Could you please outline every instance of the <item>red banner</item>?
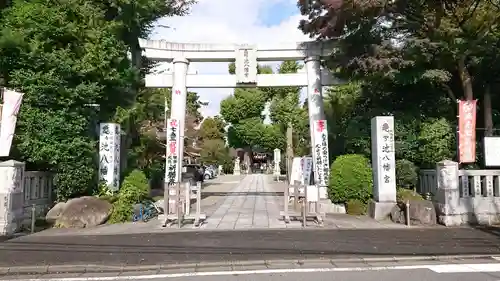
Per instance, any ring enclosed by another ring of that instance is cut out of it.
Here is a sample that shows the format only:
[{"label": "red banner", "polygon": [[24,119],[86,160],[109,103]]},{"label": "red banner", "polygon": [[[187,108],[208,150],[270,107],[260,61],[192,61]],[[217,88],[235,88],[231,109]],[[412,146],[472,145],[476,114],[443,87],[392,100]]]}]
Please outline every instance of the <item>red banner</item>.
[{"label": "red banner", "polygon": [[476,156],[476,110],[477,100],[470,101],[459,101],[459,163],[474,163]]}]

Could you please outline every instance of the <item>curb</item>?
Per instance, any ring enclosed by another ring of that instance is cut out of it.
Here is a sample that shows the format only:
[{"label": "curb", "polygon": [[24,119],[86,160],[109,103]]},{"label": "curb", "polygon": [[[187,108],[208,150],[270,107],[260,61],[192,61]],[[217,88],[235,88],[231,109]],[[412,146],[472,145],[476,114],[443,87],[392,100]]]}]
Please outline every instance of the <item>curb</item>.
[{"label": "curb", "polygon": [[301,266],[307,267],[308,264],[315,265],[321,264],[325,266],[334,266],[338,263],[350,263],[354,265],[383,262],[400,262],[423,261],[440,261],[445,262],[472,259],[490,259],[495,260],[495,255],[453,255],[431,256],[397,256],[387,257],[365,258],[362,257],[356,258],[310,259],[300,260],[295,259],[285,260],[232,261],[207,263],[192,263],[161,265],[100,265],[96,264],[76,265],[54,265],[32,266],[22,266],[0,267],[0,276],[11,275],[29,275],[46,274],[69,273],[114,273],[146,271],[165,271],[186,270],[195,272],[201,270],[206,271],[211,268],[219,270],[223,266],[227,271],[236,269],[234,267],[257,266],[268,268],[274,265]]}]

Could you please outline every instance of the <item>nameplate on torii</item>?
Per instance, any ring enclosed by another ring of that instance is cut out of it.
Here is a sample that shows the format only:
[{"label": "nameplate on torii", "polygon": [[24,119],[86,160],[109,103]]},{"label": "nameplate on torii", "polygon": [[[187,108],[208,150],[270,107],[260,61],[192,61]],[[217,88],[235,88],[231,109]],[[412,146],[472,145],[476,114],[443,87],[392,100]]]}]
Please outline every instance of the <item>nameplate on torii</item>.
[{"label": "nameplate on torii", "polygon": [[237,79],[237,84],[257,84],[257,48],[247,45],[241,45],[236,48],[235,52],[235,72]]}]

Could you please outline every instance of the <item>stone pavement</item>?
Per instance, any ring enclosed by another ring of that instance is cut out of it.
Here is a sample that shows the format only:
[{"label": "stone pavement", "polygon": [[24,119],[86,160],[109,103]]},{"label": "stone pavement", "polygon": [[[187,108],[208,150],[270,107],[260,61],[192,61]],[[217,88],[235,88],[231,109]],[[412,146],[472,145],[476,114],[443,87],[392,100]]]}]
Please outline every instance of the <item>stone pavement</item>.
[{"label": "stone pavement", "polygon": [[280,208],[279,200],[283,198],[283,192],[279,193],[270,188],[267,182],[267,176],[260,174],[248,175],[233,189],[227,193],[226,198],[222,204],[207,220],[206,229],[237,229],[260,228],[286,228],[285,222],[279,220]]}]

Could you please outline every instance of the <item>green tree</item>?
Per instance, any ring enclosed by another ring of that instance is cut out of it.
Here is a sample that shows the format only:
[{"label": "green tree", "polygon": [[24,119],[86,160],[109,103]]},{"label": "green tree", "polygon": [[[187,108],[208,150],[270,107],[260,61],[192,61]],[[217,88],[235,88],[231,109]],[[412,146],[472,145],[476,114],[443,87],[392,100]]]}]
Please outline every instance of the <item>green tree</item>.
[{"label": "green tree", "polygon": [[[284,135],[280,134],[277,125],[273,124],[268,125],[263,123],[265,116],[262,114],[266,104],[273,96],[273,92],[269,89],[255,88],[257,89],[239,88],[232,95],[221,102],[221,115],[225,122],[229,123],[228,134],[228,142],[230,147],[237,148],[244,148],[247,152],[246,160],[248,165],[251,160],[248,155],[253,147],[259,147],[269,152],[276,148],[284,148]],[[259,66],[258,73],[272,73],[272,69],[265,66]],[[234,73],[235,68],[234,64],[230,64],[229,69],[229,73]]]},{"label": "green tree", "polygon": [[[293,142],[295,155],[301,156],[310,154],[309,120],[306,108],[302,107],[300,104],[300,87],[284,87],[270,89],[267,91],[271,94],[270,109],[270,117],[273,124],[278,127],[281,132],[281,135],[285,136],[286,134],[287,127],[291,124],[294,130],[294,135]],[[278,73],[282,74],[295,73],[303,66],[294,61],[285,61],[278,67]],[[285,140],[280,140],[280,145],[274,148],[285,149]]]},{"label": "green tree", "polygon": [[214,116],[216,117],[209,117],[203,120],[203,121],[200,128],[200,138],[205,139],[219,139],[224,140],[226,135],[225,124],[224,120],[223,120],[218,116]]},{"label": "green tree", "polygon": [[[56,173],[55,183],[57,198],[61,200],[76,195],[87,193],[97,186],[96,169],[97,165],[95,131],[91,124],[99,119],[104,120],[112,116],[117,106],[127,106],[132,103],[134,96],[130,90],[138,80],[137,72],[132,68],[127,59],[127,47],[116,35],[116,26],[105,20],[105,11],[97,7],[78,0],[71,0],[59,2],[44,0],[16,1],[10,9],[4,11],[2,25],[0,32],[0,68],[5,85],[19,90],[25,94],[19,117],[15,143],[21,159]],[[88,105],[93,104],[101,105],[99,109]]]},{"label": "green tree", "polygon": [[226,146],[224,141],[220,139],[208,139],[203,142],[201,151],[200,153],[201,157],[201,161],[206,164],[218,164],[222,165],[226,163],[231,161],[228,150]]}]

